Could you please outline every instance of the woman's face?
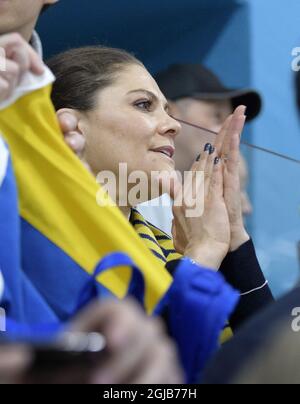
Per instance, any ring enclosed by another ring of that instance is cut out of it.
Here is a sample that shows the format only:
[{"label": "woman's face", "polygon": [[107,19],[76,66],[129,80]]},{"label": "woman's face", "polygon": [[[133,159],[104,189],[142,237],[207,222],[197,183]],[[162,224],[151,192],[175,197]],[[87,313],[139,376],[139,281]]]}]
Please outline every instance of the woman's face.
[{"label": "woman's face", "polygon": [[175,169],[173,157],[175,150],[175,138],[180,130],[180,124],[168,115],[168,104],[155,81],[144,67],[137,65],[130,65],[120,72],[113,85],[101,90],[97,96],[97,104],[93,111],[86,113],[81,121],[81,130],[86,138],[85,158],[95,175],[102,171],[109,170],[118,176],[119,168],[119,163],[126,163],[128,167],[128,174],[138,170],[145,172],[149,180],[151,172],[165,170],[172,173]]}]

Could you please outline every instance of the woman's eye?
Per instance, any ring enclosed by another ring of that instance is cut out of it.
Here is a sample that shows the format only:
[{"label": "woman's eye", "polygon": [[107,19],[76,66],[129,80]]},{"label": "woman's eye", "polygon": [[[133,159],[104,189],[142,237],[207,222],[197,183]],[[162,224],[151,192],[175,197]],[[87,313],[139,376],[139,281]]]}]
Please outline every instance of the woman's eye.
[{"label": "woman's eye", "polygon": [[142,109],[148,111],[150,110],[152,105],[151,101],[147,101],[149,100],[145,101],[140,101],[136,103],[135,104],[136,107],[140,109]]}]

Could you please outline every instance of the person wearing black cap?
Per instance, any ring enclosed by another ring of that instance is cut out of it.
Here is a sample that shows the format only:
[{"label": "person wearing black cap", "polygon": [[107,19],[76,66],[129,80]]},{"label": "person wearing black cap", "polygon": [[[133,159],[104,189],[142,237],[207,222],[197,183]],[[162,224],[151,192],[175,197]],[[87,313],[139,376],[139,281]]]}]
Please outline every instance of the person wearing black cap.
[{"label": "person wearing black cap", "polygon": [[[162,91],[171,102],[173,116],[190,123],[201,126],[218,133],[227,116],[239,105],[245,105],[247,108],[247,121],[249,122],[258,116],[261,110],[262,102],[260,95],[254,90],[250,89],[230,89],[224,86],[217,76],[211,71],[202,65],[194,64],[177,64],[170,67],[156,76],[156,79]],[[213,136],[187,125],[183,124],[183,135],[177,138],[175,161],[178,170],[182,172],[187,171],[195,157],[197,150],[201,149],[205,143],[212,143],[214,140]],[[242,207],[244,216],[249,216],[252,212],[252,206],[247,193],[248,171],[246,160],[241,156],[240,175],[241,179],[242,201]]]},{"label": "person wearing black cap", "polygon": [[[176,64],[157,74],[155,78],[161,90],[169,101],[171,115],[182,122],[182,134],[176,138],[176,150],[175,157],[176,169],[182,173],[189,171],[193,161],[206,144],[214,144],[215,136],[210,133],[183,123],[187,122],[210,130],[214,132],[219,132],[225,120],[238,105],[245,105],[247,109],[247,122],[251,121],[258,116],[262,108],[262,99],[258,92],[252,89],[233,89],[227,88],[213,72],[200,64]],[[164,195],[161,200],[142,205],[138,207],[148,220],[169,234],[171,234],[172,221],[173,217],[170,207],[171,203],[167,195]],[[240,174],[242,210],[244,218],[252,214],[253,210],[250,198],[247,191],[248,179],[248,166],[245,159],[241,154],[240,163]]]},{"label": "person wearing black cap", "polygon": [[243,105],[247,106],[247,120],[250,121],[259,115],[262,105],[261,97],[258,92],[252,89],[230,89],[224,86],[220,80],[213,72],[202,65],[198,64],[176,64],[171,66],[167,69],[157,74],[155,78],[161,89],[167,98],[174,101],[185,99],[192,99],[196,100],[218,102],[229,101],[232,111],[238,106]]}]

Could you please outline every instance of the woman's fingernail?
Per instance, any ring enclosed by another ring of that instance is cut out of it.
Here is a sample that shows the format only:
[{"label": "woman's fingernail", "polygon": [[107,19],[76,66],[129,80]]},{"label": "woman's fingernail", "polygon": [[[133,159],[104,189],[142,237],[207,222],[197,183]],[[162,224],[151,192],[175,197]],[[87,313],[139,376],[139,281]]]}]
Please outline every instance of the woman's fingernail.
[{"label": "woman's fingernail", "polygon": [[209,154],[212,155],[215,151],[215,147],[211,146],[210,151],[209,149]]},{"label": "woman's fingernail", "polygon": [[217,156],[214,161],[215,166],[216,165],[219,164],[220,160],[219,156],[218,158]]},{"label": "woman's fingernail", "polygon": [[213,146],[209,143],[207,143],[204,148],[205,153],[206,152],[210,152],[210,151],[212,147]]},{"label": "woman's fingernail", "polygon": [[201,154],[200,153],[196,159],[196,162],[199,162],[201,158]]}]

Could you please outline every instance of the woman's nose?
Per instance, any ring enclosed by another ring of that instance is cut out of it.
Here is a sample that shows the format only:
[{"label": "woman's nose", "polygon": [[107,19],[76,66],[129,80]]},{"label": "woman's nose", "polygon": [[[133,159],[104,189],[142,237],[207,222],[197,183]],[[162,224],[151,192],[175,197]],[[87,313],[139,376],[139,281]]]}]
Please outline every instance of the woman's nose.
[{"label": "woman's nose", "polygon": [[160,127],[159,131],[161,135],[171,135],[174,137],[176,137],[180,132],[182,128],[180,123],[175,119],[168,115],[167,116],[165,120],[160,126]]}]

